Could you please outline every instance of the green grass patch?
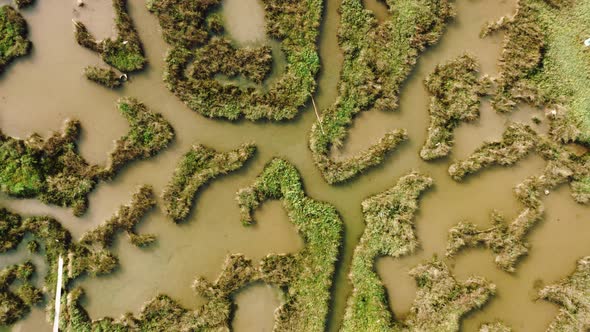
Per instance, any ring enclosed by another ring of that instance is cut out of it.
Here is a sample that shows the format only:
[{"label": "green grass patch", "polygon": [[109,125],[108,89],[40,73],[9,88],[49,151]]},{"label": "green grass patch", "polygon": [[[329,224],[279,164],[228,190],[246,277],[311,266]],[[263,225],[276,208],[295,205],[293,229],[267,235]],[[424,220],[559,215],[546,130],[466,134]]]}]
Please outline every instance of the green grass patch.
[{"label": "green grass patch", "polygon": [[244,144],[235,150],[227,152],[218,152],[203,145],[197,144],[192,147],[190,151],[181,158],[171,180],[165,189],[162,195],[164,202],[164,209],[167,215],[172,218],[176,223],[186,219],[194,203],[195,197],[199,189],[208,182],[217,177],[239,169],[252,157],[256,149],[253,144]]},{"label": "green grass patch", "polygon": [[31,42],[27,39],[28,31],[26,22],[20,13],[8,5],[0,6],[0,73],[2,73],[7,65],[15,58],[28,54],[31,47]]},{"label": "green grass patch", "polygon": [[[287,61],[285,72],[270,84],[264,82],[270,72],[272,62],[270,46],[238,48],[221,34],[223,30],[215,12],[219,8],[220,1],[150,0],[147,8],[158,17],[164,38],[171,46],[166,58],[166,67],[164,78],[168,88],[191,109],[209,117],[222,118],[233,120],[244,117],[250,120],[265,119],[275,121],[293,119],[315,91],[316,85],[315,77],[319,70],[320,63],[316,44],[323,6],[321,0],[284,1],[264,0],[266,27],[266,32],[268,37],[281,42],[281,49]],[[232,82],[226,84],[216,79],[216,74],[222,74],[230,78],[244,77],[258,86],[256,87],[242,87]]]},{"label": "green grass patch", "polygon": [[419,0],[387,1],[391,16],[387,22],[380,25],[370,11],[364,9],[362,1],[356,0],[343,0],[340,7],[341,21],[339,32],[339,43],[344,53],[344,63],[341,71],[338,89],[340,93],[336,103],[321,113],[321,126],[316,122],[312,128],[309,145],[316,165],[320,170],[325,180],[331,184],[348,180],[383,161],[385,154],[397,147],[407,136],[404,129],[389,132],[378,142],[362,153],[342,161],[334,161],[329,157],[331,146],[339,147],[346,138],[348,128],[357,114],[371,109],[384,110],[397,110],[398,97],[401,87],[413,68],[421,51],[439,39],[447,22],[453,14],[450,4],[446,1]]}]

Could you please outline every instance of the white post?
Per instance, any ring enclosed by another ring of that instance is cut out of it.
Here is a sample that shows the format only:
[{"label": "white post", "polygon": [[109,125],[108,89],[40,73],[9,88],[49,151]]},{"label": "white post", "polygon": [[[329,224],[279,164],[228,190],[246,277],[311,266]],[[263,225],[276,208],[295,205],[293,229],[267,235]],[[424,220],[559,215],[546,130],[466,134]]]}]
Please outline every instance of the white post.
[{"label": "white post", "polygon": [[58,277],[56,289],[55,308],[55,314],[54,319],[53,332],[58,332],[59,330],[59,320],[61,300],[62,279],[63,269],[63,259],[60,254],[58,261]]}]

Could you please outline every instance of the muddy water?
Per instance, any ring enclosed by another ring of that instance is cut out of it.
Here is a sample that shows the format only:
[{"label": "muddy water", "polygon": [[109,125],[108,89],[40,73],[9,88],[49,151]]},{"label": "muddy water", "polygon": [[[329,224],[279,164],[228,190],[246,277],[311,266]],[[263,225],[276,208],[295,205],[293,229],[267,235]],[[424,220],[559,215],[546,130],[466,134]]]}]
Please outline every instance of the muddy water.
[{"label": "muddy water", "polygon": [[[100,184],[90,197],[90,208],[83,218],[74,218],[69,210],[45,205],[33,200],[15,200],[0,196],[3,205],[27,215],[49,214],[56,217],[77,237],[107,219],[142,184],[151,184],[159,195],[170,177],[178,159],[194,143],[202,143],[219,150],[229,150],[246,141],[255,141],[259,148],[256,157],[242,170],[217,180],[201,190],[190,219],[176,226],[157,208],[149,214],[138,230],[158,234],[158,244],[148,249],[136,249],[122,235],[115,243],[115,252],[121,260],[121,269],[109,277],[80,280],[77,284],[85,288],[87,296],[84,304],[93,318],[109,315],[116,317],[127,311],[137,312],[144,302],[158,293],[166,293],[192,309],[205,301],[189,288],[195,276],[203,276],[212,280],[218,275],[226,254],[240,252],[257,261],[268,253],[297,252],[303,244],[278,201],[267,203],[254,214],[259,224],[248,228],[241,226],[234,196],[239,188],[249,185],[272,156],[282,156],[293,162],[302,174],[307,193],[314,198],[330,202],[336,206],[346,225],[345,243],[337,275],[333,308],[330,318],[330,331],[338,329],[350,287],[346,278],[352,252],[363,230],[360,202],[366,197],[390,188],[398,177],[413,169],[420,169],[434,177],[437,186],[424,195],[416,222],[422,248],[417,255],[399,260],[380,259],[376,266],[387,287],[393,311],[400,316],[406,314],[414,296],[416,286],[406,273],[409,269],[435,254],[443,256],[447,229],[463,218],[485,226],[491,209],[498,209],[511,219],[520,208],[510,189],[529,175],[541,173],[543,162],[534,156],[512,168],[487,170],[461,183],[454,183],[445,172],[451,160],[465,157],[485,140],[498,139],[507,121],[528,121],[539,111],[523,107],[509,117],[498,117],[484,102],[481,118],[472,124],[462,125],[456,132],[456,145],[451,158],[427,164],[419,159],[418,152],[426,136],[428,97],[421,82],[435,65],[468,51],[480,58],[483,73],[495,73],[501,38],[500,34],[480,41],[478,34],[482,24],[512,11],[514,1],[457,0],[458,16],[438,45],[425,53],[403,90],[399,111],[392,113],[367,112],[358,117],[343,151],[337,151],[335,155],[345,156],[366,148],[387,130],[399,127],[408,129],[411,138],[382,165],[349,184],[328,186],[313,165],[307,146],[309,130],[316,117],[309,108],[293,122],[281,124],[218,121],[205,118],[189,110],[166,89],[162,81],[163,59],[167,46],[161,39],[157,20],[145,8],[143,2],[130,1],[130,8],[151,65],[143,73],[131,75],[129,84],[119,91],[110,91],[82,78],[82,67],[101,63],[97,55],[78,46],[73,39],[72,18],[83,20],[98,39],[112,36],[112,10],[107,1],[87,0],[84,8],[77,8],[74,2],[38,1],[34,8],[22,11],[30,26],[30,37],[34,44],[33,55],[13,63],[0,79],[0,126],[6,134],[23,137],[34,131],[44,134],[60,128],[66,117],[81,119],[83,129],[80,151],[90,162],[104,164],[115,139],[126,133],[127,125],[114,106],[120,96],[136,97],[166,117],[176,130],[177,136],[171,147],[152,159],[136,162],[125,169],[111,182]],[[463,324],[464,331],[475,331],[479,324],[496,318],[504,320],[520,331],[542,330],[558,308],[543,301],[532,301],[534,281],[550,282],[569,274],[577,257],[590,254],[582,236],[590,231],[590,225],[583,218],[590,210],[579,206],[570,199],[566,186],[548,196],[546,220],[530,233],[531,255],[523,261],[515,275],[510,275],[497,269],[489,252],[472,250],[449,262],[460,279],[475,274],[487,277],[498,285],[498,294],[483,311],[470,315]],[[327,0],[320,44],[322,64],[316,101],[321,110],[334,103],[342,58],[336,39],[339,0]],[[272,310],[279,304],[275,289],[256,284],[235,296],[239,307],[232,325],[236,331],[268,331],[272,325]],[[260,11],[256,1],[225,0],[222,10],[231,37],[239,43],[251,43],[262,38]],[[24,322],[14,327],[15,331],[48,330],[42,310],[35,310]],[[0,257],[1,266],[21,261],[29,255],[21,247],[17,253]],[[388,17],[380,0],[365,2],[381,18]]]}]

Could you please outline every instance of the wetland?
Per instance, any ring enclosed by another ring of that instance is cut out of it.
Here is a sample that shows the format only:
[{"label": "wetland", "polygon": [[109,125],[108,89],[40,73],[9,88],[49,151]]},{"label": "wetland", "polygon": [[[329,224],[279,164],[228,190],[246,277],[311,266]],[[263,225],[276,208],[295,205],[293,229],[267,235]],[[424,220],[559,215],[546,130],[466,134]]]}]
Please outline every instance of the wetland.
[{"label": "wetland", "polygon": [[587,1],[497,0],[305,0],[216,0],[82,1],[38,0],[20,9],[7,0],[0,0],[0,252],[0,318],[6,331],[44,331],[52,328],[57,256],[64,255],[67,271],[59,325],[63,331],[109,330],[356,331],[520,331],[582,331],[590,329],[590,167],[589,147],[590,127],[590,54],[580,38],[590,30],[590,8]]}]

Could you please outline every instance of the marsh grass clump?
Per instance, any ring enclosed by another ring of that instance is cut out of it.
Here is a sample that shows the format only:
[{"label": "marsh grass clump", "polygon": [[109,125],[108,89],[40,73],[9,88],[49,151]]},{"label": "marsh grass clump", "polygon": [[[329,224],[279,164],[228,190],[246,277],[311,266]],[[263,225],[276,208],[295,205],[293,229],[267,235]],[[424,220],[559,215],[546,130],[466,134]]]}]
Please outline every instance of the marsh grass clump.
[{"label": "marsh grass clump", "polygon": [[149,186],[141,186],[133,196],[130,204],[121,206],[117,212],[108,220],[96,228],[84,234],[80,240],[81,244],[90,245],[97,244],[104,248],[111,246],[114,235],[120,230],[125,231],[133,244],[139,247],[148,245],[155,241],[155,235],[151,234],[144,234],[140,235],[136,233],[135,228],[147,212],[157,204],[154,197],[152,188]]},{"label": "marsh grass clump", "polygon": [[11,212],[4,208],[0,208],[0,253],[3,253],[16,247],[22,240],[24,235],[20,229],[22,225],[22,219],[20,215]]},{"label": "marsh grass clump", "polygon": [[580,259],[577,263],[576,270],[568,277],[555,284],[544,287],[539,293],[540,298],[552,302],[561,306],[558,314],[546,331],[550,332],[587,331],[590,327],[590,256]]},{"label": "marsh grass clump", "polygon": [[104,330],[113,331],[228,331],[231,323],[232,314],[235,309],[232,303],[231,295],[240,289],[256,280],[259,276],[258,270],[254,268],[251,261],[242,255],[236,254],[227,256],[221,272],[217,279],[212,283],[202,278],[197,278],[193,286],[194,290],[207,298],[208,302],[195,310],[189,310],[182,307],[175,301],[162,293],[146,303],[136,318],[130,312],[118,320],[107,317],[96,320],[92,320],[79,302],[84,290],[78,287],[69,293],[64,312],[62,314],[62,328],[67,331],[100,331]]},{"label": "marsh grass clump", "polygon": [[320,170],[325,180],[331,184],[348,180],[358,175],[369,168],[382,162],[386,153],[393,150],[399,143],[408,137],[404,130],[397,130],[389,132],[377,143],[362,153],[343,161],[337,162],[331,159],[330,152],[332,146],[339,147],[346,138],[348,128],[357,114],[371,109],[384,110],[396,110],[398,105],[398,96],[402,85],[410,73],[419,55],[426,47],[435,43],[440,37],[448,20],[454,15],[452,7],[448,1],[419,0],[387,1],[391,15],[389,21],[379,24],[371,12],[364,9],[362,0],[343,0],[340,7],[341,21],[339,32],[339,43],[345,55],[338,88],[339,96],[335,104],[323,111],[320,119],[322,126],[315,122],[311,131],[309,145],[316,165]]},{"label": "marsh grass clump", "polygon": [[418,200],[420,195],[434,183],[431,178],[418,173],[411,173],[399,179],[394,187],[382,193],[366,199],[362,202],[362,211],[364,216],[366,227],[354,252],[349,276],[353,289],[352,294],[348,300],[343,331],[366,331],[389,330],[393,323],[393,316],[388,308],[385,290],[374,268],[375,260],[381,256],[387,256],[398,257],[412,253],[417,248],[418,244],[414,230],[413,219],[418,206]]},{"label": "marsh grass clump", "polygon": [[410,275],[415,278],[419,289],[409,314],[403,321],[396,321],[390,311],[385,289],[374,268],[375,260],[383,256],[399,257],[413,253],[418,246],[414,228],[413,219],[418,207],[419,196],[432,185],[433,181],[430,177],[414,172],[400,178],[394,187],[382,193],[366,199],[362,203],[362,209],[366,224],[366,228],[354,252],[349,277],[354,288],[348,301],[342,331],[459,331],[459,322],[462,316],[471,311],[482,306],[495,292],[495,285],[479,277],[472,277],[464,282],[457,282],[445,264],[436,259],[418,266],[410,271]]},{"label": "marsh grass clump", "polygon": [[142,45],[138,34],[135,28],[132,20],[127,11],[127,0],[113,0],[112,2],[115,13],[115,27],[117,31],[117,37],[115,40],[109,39],[105,39],[101,41],[97,41],[88,30],[82,22],[75,22],[75,37],[78,44],[91,50],[99,53],[104,61],[108,64],[123,72],[130,72],[143,69],[147,61],[144,56]]},{"label": "marsh grass clump", "polygon": [[459,179],[468,174],[487,166],[494,164],[511,165],[532,151],[537,153],[548,162],[543,172],[540,176],[531,176],[515,187],[514,192],[519,202],[523,205],[523,209],[511,223],[507,223],[503,216],[497,213],[492,213],[492,227],[485,229],[479,229],[474,224],[467,222],[461,222],[449,231],[449,242],[447,246],[447,256],[452,256],[465,247],[484,246],[490,249],[496,254],[495,263],[501,268],[509,272],[514,272],[517,260],[528,252],[529,247],[525,240],[531,228],[543,218],[544,208],[542,197],[548,194],[559,185],[569,183],[573,198],[580,203],[588,203],[588,195],[583,192],[583,184],[590,174],[590,158],[588,154],[580,156],[567,150],[560,144],[547,137],[538,135],[527,126],[513,124],[507,129],[501,142],[486,143],[465,161],[452,165],[448,170],[455,179]]},{"label": "marsh grass clump", "polygon": [[22,198],[37,198],[45,203],[73,207],[75,215],[81,215],[86,209],[88,193],[93,189],[97,182],[99,175],[99,168],[88,164],[77,152],[76,142],[80,131],[80,123],[75,120],[67,120],[62,132],[54,132],[47,140],[35,133],[25,140],[8,137],[0,133],[0,190],[12,196]]},{"label": "marsh grass clump", "polygon": [[504,166],[512,165],[526,156],[535,149],[537,142],[537,134],[530,126],[517,123],[513,123],[507,127],[502,136],[501,140],[496,142],[486,142],[481,146],[465,160],[451,164],[448,171],[452,178],[457,181],[461,181],[466,176],[489,166],[496,164]]},{"label": "marsh grass clump", "polygon": [[490,24],[483,29],[481,35],[483,37],[497,30],[501,30],[505,32],[503,49],[499,61],[499,77],[495,80],[496,90],[492,99],[492,107],[499,112],[511,112],[517,103],[524,102],[538,104],[537,95],[534,85],[528,82],[542,64],[545,46],[545,35],[537,19],[538,13],[535,7],[529,5],[529,0],[522,0],[518,2],[516,13],[511,17],[503,17],[497,22]]},{"label": "marsh grass clump", "polygon": [[31,6],[34,2],[36,0],[13,0],[14,4],[18,9],[22,9]]},{"label": "marsh grass clump", "polygon": [[109,161],[106,171],[106,176],[112,176],[123,166],[133,160],[140,159],[145,159],[155,155],[162,150],[167,147],[174,137],[174,131],[170,123],[166,121],[160,113],[155,113],[148,109],[146,105],[133,98],[122,98],[117,102],[117,106],[120,112],[129,123],[129,132],[115,142],[115,149],[110,153]]},{"label": "marsh grass clump", "polygon": [[590,106],[590,89],[587,83],[589,78],[588,69],[588,52],[583,45],[584,35],[590,28],[590,4],[586,1],[554,0],[519,0],[516,12],[510,16],[504,17],[483,29],[483,36],[499,29],[505,31],[504,46],[499,65],[500,75],[496,79],[496,91],[491,104],[497,111],[504,112],[511,111],[517,103],[523,102],[539,106],[546,106],[552,109],[563,108],[565,112],[559,112],[559,118],[551,122],[551,130],[564,142],[577,141],[587,145],[590,141],[590,114],[587,110]]},{"label": "marsh grass clump", "polygon": [[410,275],[415,279],[419,289],[409,314],[402,325],[401,330],[416,331],[460,331],[460,319],[469,312],[482,307],[496,291],[496,286],[483,278],[473,276],[462,282],[457,281],[443,262],[435,258],[431,261],[418,266],[410,271]]},{"label": "marsh grass clump", "polygon": [[43,298],[42,292],[32,285],[30,280],[35,270],[34,266],[30,261],[19,265],[12,265],[5,268],[0,271],[0,325],[4,326],[12,324],[25,317],[30,311],[31,307],[41,302]]},{"label": "marsh grass clump", "polygon": [[26,55],[28,54],[31,47],[31,42],[27,39],[28,31],[26,22],[20,13],[10,6],[6,5],[0,7],[0,75],[4,70],[5,68],[14,58]]},{"label": "marsh grass clump", "polygon": [[283,290],[283,302],[275,312],[275,320],[274,331],[325,331],[330,298],[330,292],[342,238],[343,224],[337,212],[332,205],[315,200],[305,195],[301,178],[296,168],[285,160],[276,158],[270,161],[252,185],[237,192],[237,198],[241,211],[242,222],[247,225],[254,223],[252,214],[264,201],[272,199],[281,200],[290,220],[297,229],[305,244],[302,250],[293,254],[270,254],[261,261],[261,280],[276,285]]},{"label": "marsh grass clump", "polygon": [[[172,46],[166,57],[166,65],[164,77],[167,87],[191,109],[209,117],[222,118],[233,120],[244,117],[250,120],[266,119],[275,121],[291,119],[303,108],[316,87],[315,77],[319,70],[319,58],[316,43],[323,6],[321,0],[295,1],[284,1],[264,0],[266,28],[268,37],[281,42],[281,49],[287,62],[284,73],[271,83],[264,83],[271,70],[271,52],[268,46],[239,48],[222,34],[222,23],[215,11],[219,8],[220,0],[205,1],[193,0],[150,0],[147,4],[148,9],[157,16],[161,26],[164,40]],[[232,83],[221,82],[217,77],[219,73],[230,78],[242,76],[258,86],[242,87]]]},{"label": "marsh grass clump", "polygon": [[[48,272],[45,277],[44,293],[51,299],[55,297],[55,285],[57,281],[57,263],[60,255],[64,260],[63,288],[66,294],[71,290],[72,281],[83,275],[94,277],[112,273],[119,265],[118,258],[111,251],[112,238],[118,230],[123,230],[129,234],[132,243],[138,246],[144,246],[154,241],[154,236],[149,234],[137,234],[134,228],[141,220],[148,210],[154,206],[155,202],[151,188],[143,185],[133,196],[131,203],[125,206],[121,206],[118,212],[111,218],[95,229],[86,233],[79,242],[74,241],[69,231],[62,226],[58,221],[50,217],[38,216],[24,218],[5,209],[0,209],[0,227],[4,233],[1,251],[3,253],[16,249],[26,234],[30,235],[36,246],[43,248],[39,252],[44,254]],[[36,292],[29,287],[22,290],[22,294],[31,298]],[[52,315],[53,301],[48,301],[46,310]],[[100,324],[112,322],[107,319]],[[69,331],[80,331],[78,328]],[[7,241],[10,237],[14,240]]]},{"label": "marsh grass clump", "polygon": [[77,141],[82,127],[78,120],[66,120],[63,131],[55,132],[45,139],[36,133],[23,140],[6,136],[0,132],[0,190],[12,196],[20,198],[36,198],[45,203],[73,208],[73,213],[78,217],[87,210],[87,197],[100,180],[109,180],[126,164],[134,160],[146,158],[154,155],[167,146],[174,136],[173,128],[160,114],[149,111],[145,106],[134,99],[124,98],[119,101],[119,109],[130,124],[130,129],[127,135],[116,141],[114,149],[111,153],[106,168],[89,164],[77,151]]},{"label": "marsh grass clump", "polygon": [[442,65],[437,65],[434,71],[425,80],[426,87],[432,97],[429,108],[430,118],[430,124],[426,141],[420,152],[421,159],[430,160],[443,157],[448,155],[453,145],[453,130],[462,122],[471,122],[479,117],[480,98],[486,93],[489,83],[487,78],[478,79],[478,65],[475,59],[469,55],[463,55]]},{"label": "marsh grass clump", "polygon": [[166,214],[176,222],[180,222],[186,219],[194,203],[195,197],[199,189],[208,182],[220,175],[224,175],[241,168],[253,155],[256,150],[255,144],[247,143],[234,150],[227,152],[219,152],[200,144],[193,145],[190,151],[181,158],[177,166],[172,178],[162,193],[162,197],[164,201],[164,210]]},{"label": "marsh grass clump", "polygon": [[495,322],[491,323],[488,323],[482,324],[479,330],[479,332],[511,332],[514,330],[501,322]]},{"label": "marsh grass clump", "polygon": [[90,80],[105,86],[113,89],[121,86],[125,82],[121,79],[121,75],[116,72],[110,68],[104,68],[92,66],[87,66],[84,70],[84,75]]}]

